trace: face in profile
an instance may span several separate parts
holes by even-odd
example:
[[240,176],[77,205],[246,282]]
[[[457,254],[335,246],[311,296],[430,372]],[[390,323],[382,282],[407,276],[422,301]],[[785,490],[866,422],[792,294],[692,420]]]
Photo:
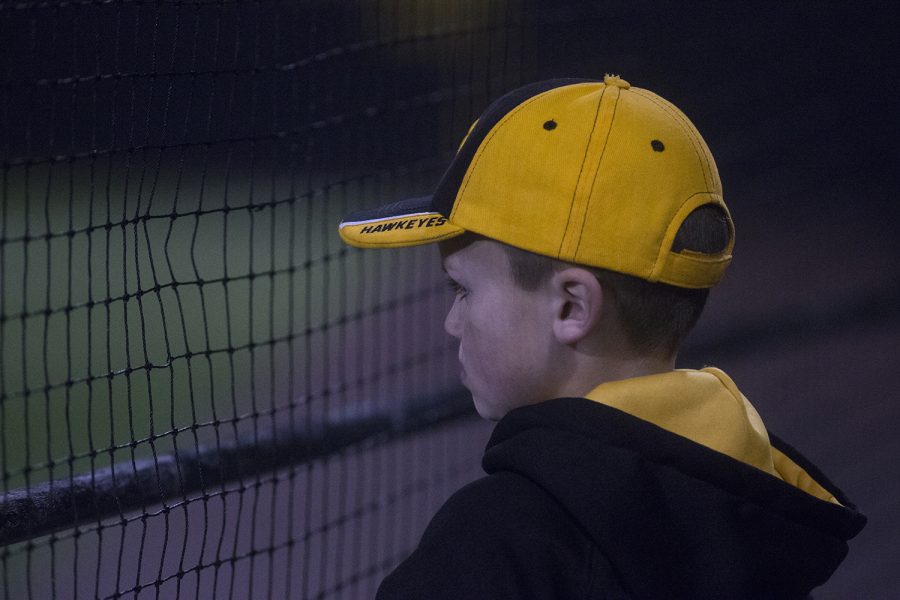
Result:
[[551,327],[553,307],[549,294],[541,289],[532,292],[520,289],[512,279],[506,253],[500,243],[484,239],[469,240],[464,237],[440,244],[443,265],[455,293],[453,304],[445,320],[445,330],[459,341],[459,358],[462,382],[472,394],[477,411],[484,418],[497,421],[513,408],[549,399],[547,383],[553,370],[552,360]]

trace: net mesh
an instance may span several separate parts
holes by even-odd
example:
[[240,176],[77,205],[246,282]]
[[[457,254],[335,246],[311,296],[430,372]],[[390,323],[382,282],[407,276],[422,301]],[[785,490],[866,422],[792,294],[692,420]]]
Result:
[[340,2],[113,0],[0,2],[0,509],[0,589],[4,598],[228,597],[369,598],[382,577],[413,548],[427,520],[452,491],[475,476],[487,429],[471,417],[457,380],[454,344],[441,330],[448,299],[432,247],[396,252],[360,252],[343,246],[335,233],[341,214],[431,190],[473,118],[495,97],[564,63],[571,75],[578,48],[558,49],[593,12],[578,4],[554,3],[554,9],[515,0],[424,3],[411,0]]

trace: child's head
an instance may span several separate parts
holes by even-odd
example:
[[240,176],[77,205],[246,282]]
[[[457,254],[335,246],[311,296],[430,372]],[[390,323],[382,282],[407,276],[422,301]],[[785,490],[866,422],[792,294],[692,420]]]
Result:
[[440,242],[443,265],[458,293],[445,325],[448,332],[459,338],[463,382],[472,392],[481,415],[494,419],[519,406],[562,395],[581,395],[602,381],[672,368],[679,344],[698,319],[710,287],[720,280],[730,261],[734,235],[714,160],[696,129],[678,109],[652,92],[635,88],[613,75],[601,81],[553,80],[527,85],[496,100],[471,128],[434,194],[351,215],[339,227],[343,240],[360,247],[395,247]]
[[[604,269],[568,263],[520,249],[473,234],[465,234],[440,244],[443,266],[456,296],[445,321],[445,330],[460,341],[459,354],[462,381],[471,392],[480,415],[496,421],[513,408],[564,395],[579,395],[588,391],[582,382],[583,375],[608,378],[641,374],[641,370],[654,371],[671,365],[681,342],[699,318],[708,296],[709,288],[691,289],[658,283]],[[729,229],[723,214],[714,207],[702,207],[690,215],[675,240],[679,248],[715,254],[728,245]]]

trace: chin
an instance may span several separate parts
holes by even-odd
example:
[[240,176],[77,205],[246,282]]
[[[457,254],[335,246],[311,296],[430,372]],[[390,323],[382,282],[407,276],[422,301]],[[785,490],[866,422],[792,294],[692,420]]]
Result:
[[473,394],[473,399],[476,410],[481,418],[491,421],[498,421],[505,415],[506,411],[502,411],[499,407],[494,406],[488,403],[481,401]]

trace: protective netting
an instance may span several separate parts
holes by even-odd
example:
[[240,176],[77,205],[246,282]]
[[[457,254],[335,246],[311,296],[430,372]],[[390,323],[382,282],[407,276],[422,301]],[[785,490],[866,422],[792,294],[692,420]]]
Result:
[[485,435],[458,387],[454,345],[441,329],[448,298],[432,248],[399,252],[359,252],[342,246],[335,227],[345,212],[430,191],[474,116],[498,95],[547,71],[560,42],[588,17],[584,7],[503,0],[443,3],[408,0],[350,2],[77,0],[0,3],[0,190],[0,560],[3,598],[229,597],[370,598],[377,583],[414,545],[426,521],[449,493],[476,474]]

